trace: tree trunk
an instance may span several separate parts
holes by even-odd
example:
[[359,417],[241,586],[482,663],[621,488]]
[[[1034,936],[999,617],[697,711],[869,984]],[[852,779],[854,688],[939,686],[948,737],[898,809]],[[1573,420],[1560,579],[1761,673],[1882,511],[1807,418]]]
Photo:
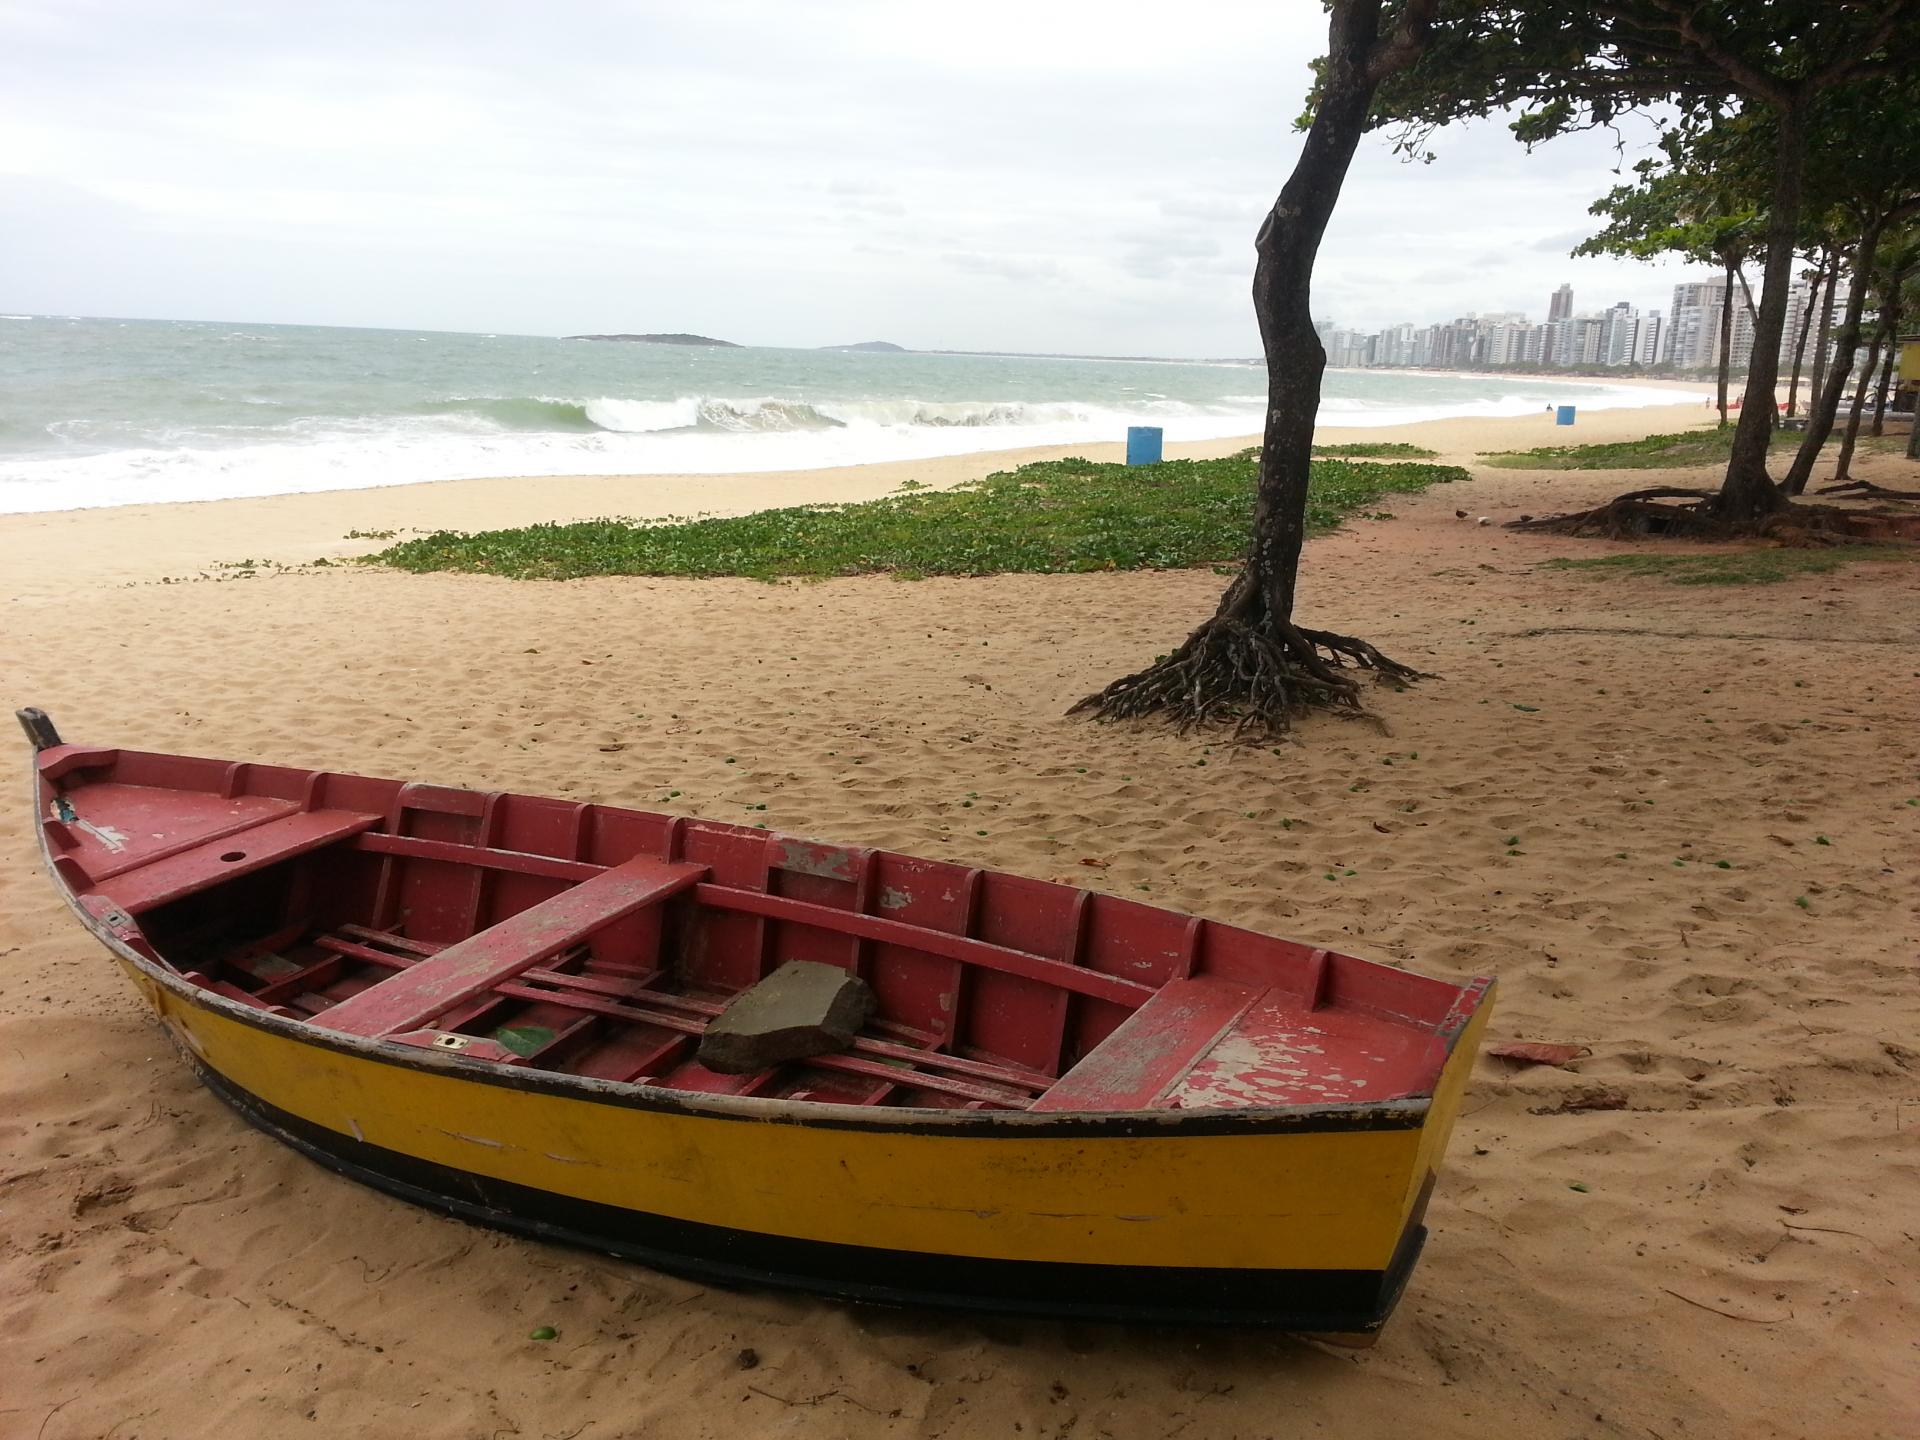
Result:
[[1310,319],[1310,286],[1317,253],[1369,115],[1374,93],[1391,65],[1411,61],[1438,0],[1409,0],[1392,40],[1381,33],[1382,0],[1332,0],[1328,50],[1315,111],[1296,165],[1257,234],[1252,298],[1268,372],[1268,397],[1248,558],[1211,617],[1172,654],[1072,706],[1112,720],[1161,713],[1181,730],[1214,723],[1232,723],[1241,734],[1265,735],[1286,729],[1295,715],[1311,707],[1363,709],[1358,684],[1343,667],[1350,665],[1403,681],[1419,674],[1386,658],[1363,640],[1297,627],[1292,621],[1305,528],[1312,441],[1327,356]]
[[1817,406],[1819,398],[1824,392],[1824,380],[1831,348],[1832,320],[1838,281],[1845,260],[1837,242],[1833,247],[1832,262],[1820,308],[1821,313],[1809,390],[1809,412]]
[[[1881,321],[1882,333],[1887,339],[1879,381],[1876,390],[1874,413],[1870,433],[1877,438],[1884,433],[1884,420],[1890,392],[1895,361],[1899,351],[1898,337],[1901,318],[1901,296],[1907,273],[1904,268],[1890,274],[1883,305]],[[1916,428],[1920,428],[1920,405],[1916,405]]]
[[1865,364],[1862,368],[1854,392],[1852,409],[1842,439],[1833,480],[1837,483],[1850,480],[1850,464],[1854,452],[1866,397],[1885,337],[1883,320],[1881,328],[1876,329]]
[[1767,228],[1767,248],[1761,300],[1755,324],[1743,406],[1723,484],[1711,507],[1717,519],[1734,521],[1757,519],[1781,507],[1784,502],[1766,468],[1775,412],[1779,352],[1798,239],[1805,163],[1805,101],[1797,96],[1790,102],[1776,106],[1777,134]]
[[1884,435],[1884,421],[1891,387],[1894,364],[1899,348],[1897,340],[1887,344],[1882,361],[1881,374],[1875,391],[1874,412],[1869,432],[1874,438]]
[[1809,292],[1794,350],[1787,413],[1789,417],[1797,415],[1797,400],[1808,337],[1821,290],[1821,283],[1827,267],[1827,253],[1823,248],[1820,260],[1811,277]]
[[1729,260],[1725,265],[1726,271],[1718,339],[1719,357],[1717,393],[1717,404],[1720,426],[1725,427],[1728,422],[1728,381],[1730,373],[1734,278],[1734,264]]
[[1880,237],[1888,217],[1882,214],[1869,221],[1857,246],[1850,269],[1850,295],[1823,390],[1811,408],[1805,435],[1780,489],[1786,496],[1796,496],[1804,493],[1820,451],[1831,434],[1860,339],[1861,318]]

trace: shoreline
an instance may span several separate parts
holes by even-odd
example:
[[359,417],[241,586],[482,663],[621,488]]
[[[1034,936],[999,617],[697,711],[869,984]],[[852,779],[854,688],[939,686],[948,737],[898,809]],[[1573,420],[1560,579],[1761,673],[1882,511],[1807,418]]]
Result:
[[[549,476],[665,479],[842,470],[892,463],[934,462],[1118,442],[1133,423],[1159,424],[1171,445],[1239,443],[1262,426],[1263,409],[1160,416],[1114,408],[1118,401],[1093,402],[1073,420],[1050,414],[1062,406],[1042,401],[1023,423],[887,423],[877,431],[856,402],[784,400],[772,395],[738,401],[692,395],[670,401],[562,400],[543,395],[522,401],[472,401],[459,403],[529,405],[560,429],[511,427],[496,433],[426,436],[401,444],[402,431],[317,435],[307,444],[263,437],[227,448],[137,447],[85,455],[28,454],[0,456],[0,515],[249,499],[473,479]],[[1516,377],[1510,393],[1477,394],[1467,404],[1399,392],[1430,381],[1454,381],[1479,393],[1491,389],[1485,377],[1406,371],[1404,387],[1371,372],[1340,372],[1369,380],[1358,396],[1327,396],[1320,428],[1392,431],[1440,421],[1515,418],[1549,409],[1567,393],[1586,415],[1661,405],[1672,391],[1704,403],[1707,393],[1687,384],[1619,384],[1589,379]],[[748,416],[765,406],[797,406],[828,428],[756,427],[729,434],[700,429],[693,421],[708,403]],[[1258,395],[1231,395],[1226,400],[1259,404]]]
[[[442,480],[264,496],[0,514],[0,571],[14,578],[14,599],[55,594],[81,579],[134,584],[249,561],[264,565],[298,565],[349,558],[382,548],[394,532],[471,531],[607,517],[642,519],[737,514],[808,503],[846,503],[882,498],[912,479],[931,489],[949,488],[1018,465],[1073,456],[1116,462],[1124,459],[1124,443],[1104,442],[995,450],[822,469],[683,475],[549,475]],[[1483,451],[1623,439],[1702,423],[1709,412],[1688,403],[1583,411],[1574,427],[1558,427],[1550,414],[1452,417],[1393,426],[1326,426],[1316,430],[1316,444],[1404,441],[1426,445],[1445,462],[1471,464]],[[1167,459],[1219,458],[1260,442],[1258,435],[1167,444]]]

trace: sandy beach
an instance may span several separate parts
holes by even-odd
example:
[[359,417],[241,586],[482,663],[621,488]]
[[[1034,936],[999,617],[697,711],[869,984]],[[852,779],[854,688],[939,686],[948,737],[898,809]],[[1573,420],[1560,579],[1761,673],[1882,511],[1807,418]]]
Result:
[[[1920,984],[1920,670],[1920,565],[1877,561],[1767,586],[1694,586],[1546,567],[1547,560],[1625,548],[1480,527],[1702,472],[1560,473],[1478,467],[1481,450],[1623,438],[1707,420],[1698,403],[1584,413],[1571,431],[1543,415],[1322,433],[1325,441],[1415,440],[1474,470],[1472,483],[1437,487],[1308,546],[1302,618],[1368,639],[1434,678],[1373,700],[1385,726],[1316,718],[1275,751],[1066,719],[1071,701],[1178,643],[1224,583],[1210,571],[792,584],[623,578],[539,584],[328,565],[401,533],[601,516],[724,513],[949,484],[1047,454],[1120,458],[1113,445],[751,476],[475,480],[245,500],[0,517],[0,662],[9,704],[45,706],[70,738],[652,806],[735,820],[756,804],[774,828],[1082,883],[1452,977],[1499,975],[1495,1035],[1590,1047],[1565,1070],[1482,1058],[1431,1212],[1428,1252],[1376,1349],[1344,1352],[1273,1333],[1164,1331],[946,1317],[725,1290],[469,1227],[340,1180],[249,1128],[202,1089],[39,872],[19,789],[0,810],[0,1435],[50,1439],[401,1433],[424,1437],[1012,1436],[1128,1440],[1278,1436],[1896,1437],[1920,1434]],[[1870,454],[1856,473],[1911,487],[1911,465]],[[1223,454],[1247,440],[1169,450]]]

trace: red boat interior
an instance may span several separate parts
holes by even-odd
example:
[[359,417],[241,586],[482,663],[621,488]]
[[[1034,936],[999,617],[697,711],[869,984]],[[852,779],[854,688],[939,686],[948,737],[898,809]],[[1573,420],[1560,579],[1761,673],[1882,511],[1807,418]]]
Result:
[[[942,861],[795,840],[759,829],[575,802],[65,744],[39,753],[41,814],[55,870],[95,921],[139,953],[227,1000],[323,1030],[452,1052],[471,1060],[608,1081],[849,1105],[1067,1112],[1363,1104],[1430,1093],[1451,1034],[1479,1000],[1481,982],[1466,988],[1110,896]],[[878,1010],[849,1047],[751,1075],[716,1074],[694,1058],[701,1033],[731,998],[792,959],[846,967],[872,986]]]

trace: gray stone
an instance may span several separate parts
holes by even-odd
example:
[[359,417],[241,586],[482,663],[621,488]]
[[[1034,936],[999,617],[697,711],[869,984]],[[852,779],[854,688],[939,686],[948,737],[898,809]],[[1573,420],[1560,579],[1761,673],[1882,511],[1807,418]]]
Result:
[[711,1071],[749,1075],[781,1063],[844,1050],[873,1012],[875,1003],[870,986],[844,969],[816,962],[790,961],[735,997],[704,1031],[697,1057]]

